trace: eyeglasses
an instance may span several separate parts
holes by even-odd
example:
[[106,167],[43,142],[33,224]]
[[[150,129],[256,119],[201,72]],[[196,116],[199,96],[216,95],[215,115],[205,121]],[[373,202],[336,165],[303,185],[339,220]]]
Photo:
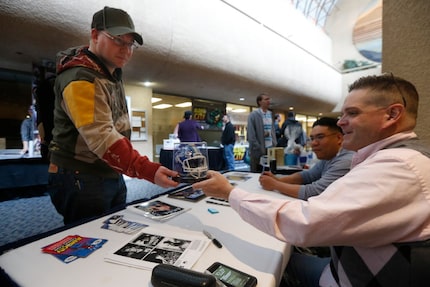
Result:
[[138,48],[138,44],[137,46],[134,42],[128,42],[124,40],[119,37],[111,35],[109,33],[102,31],[103,34],[111,40],[118,46],[121,47],[125,47],[129,49],[134,50]]
[[333,133],[331,134],[326,135],[324,134],[319,134],[315,136],[310,136],[311,143],[313,141],[319,142],[323,140],[324,138],[334,135],[338,134],[337,133]]

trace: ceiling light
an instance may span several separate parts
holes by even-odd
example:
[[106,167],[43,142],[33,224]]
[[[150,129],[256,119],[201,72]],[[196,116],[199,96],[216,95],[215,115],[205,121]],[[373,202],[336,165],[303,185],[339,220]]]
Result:
[[295,109],[293,108],[295,107],[290,106],[289,109],[290,111]]
[[236,113],[243,113],[247,111],[247,109],[241,108],[237,109],[232,109],[231,112]]
[[146,87],[149,87],[153,85],[153,83],[149,81],[145,81],[144,83],[143,81],[143,85]]
[[188,107],[192,106],[192,103],[190,102],[184,102],[182,103],[176,104],[175,107]]
[[295,119],[299,121],[301,121],[306,122],[307,121],[307,117],[304,115],[296,115]]
[[246,99],[242,97],[238,99],[241,101],[244,101]]
[[172,107],[172,105],[170,104],[160,104],[152,107],[155,109],[164,109]]
[[155,103],[160,101],[163,99],[159,98],[153,97],[151,99],[151,103]]

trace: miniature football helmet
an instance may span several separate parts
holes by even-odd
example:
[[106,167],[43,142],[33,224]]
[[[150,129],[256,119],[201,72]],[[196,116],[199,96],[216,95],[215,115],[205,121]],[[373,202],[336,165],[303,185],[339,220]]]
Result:
[[180,149],[176,155],[175,161],[181,164],[182,170],[186,175],[194,178],[199,179],[205,177],[208,170],[207,158],[201,152],[198,147],[190,143],[190,144],[180,146]]

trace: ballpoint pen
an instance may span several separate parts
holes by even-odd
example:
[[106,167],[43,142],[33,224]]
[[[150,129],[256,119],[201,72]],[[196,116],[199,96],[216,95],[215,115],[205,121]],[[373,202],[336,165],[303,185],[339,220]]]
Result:
[[215,245],[216,246],[219,248],[222,248],[222,244],[215,238],[212,235],[212,234],[205,230],[203,230],[203,232],[208,238],[212,240],[212,241]]
[[230,207],[230,204],[226,203],[212,201],[210,200],[206,200],[206,203],[218,205]]

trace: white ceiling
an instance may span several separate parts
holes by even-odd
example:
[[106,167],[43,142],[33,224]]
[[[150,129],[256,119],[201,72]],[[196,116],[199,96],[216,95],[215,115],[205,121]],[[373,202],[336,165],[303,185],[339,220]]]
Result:
[[[270,0],[275,6],[261,11],[260,7],[269,2],[257,0],[237,1],[205,0],[121,0],[92,1],[82,0],[1,0],[0,5],[0,68],[31,72],[32,62],[53,61],[57,52],[68,47],[88,43],[90,22],[93,13],[106,5],[127,10],[134,20],[137,31],[142,33],[145,45],[134,52],[133,58],[124,70],[124,79],[127,83],[138,84],[148,80],[155,82],[153,92],[209,99],[254,106],[256,97],[261,91],[269,92],[274,103],[273,108],[281,110],[294,106],[297,112],[308,114],[330,113],[342,98],[342,76],[330,62],[331,52],[326,49],[332,42],[324,33],[314,34],[310,49],[316,51],[311,53],[288,38],[294,33],[287,29],[290,25],[280,26],[288,20],[278,8],[287,9],[290,1]],[[245,2],[255,8],[247,10],[242,6]],[[280,22],[274,23],[274,18],[280,18]],[[238,101],[241,97],[245,98],[244,102]]]

